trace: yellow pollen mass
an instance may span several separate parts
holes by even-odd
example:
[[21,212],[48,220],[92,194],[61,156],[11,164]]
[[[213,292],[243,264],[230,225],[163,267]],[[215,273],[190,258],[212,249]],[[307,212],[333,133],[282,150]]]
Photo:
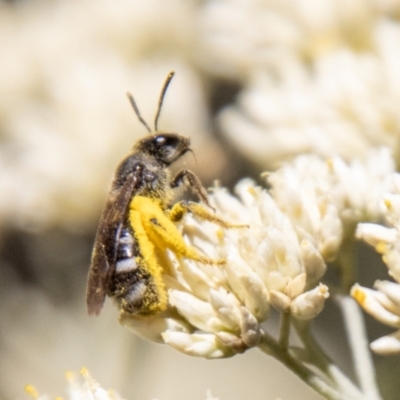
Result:
[[157,251],[164,251],[168,249],[178,257],[190,259],[201,263],[221,265],[225,264],[225,260],[213,260],[201,254],[195,249],[186,244],[181,234],[174,223],[180,220],[188,211],[201,219],[214,222],[224,227],[230,227],[230,225],[211,214],[203,207],[197,203],[183,202],[176,203],[170,210],[164,210],[160,201],[156,199],[143,196],[134,196],[130,203],[128,218],[138,244],[141,255],[135,259],[153,278],[158,296],[158,302],[151,301],[148,299],[143,299],[148,313],[154,313],[164,311],[167,306],[167,296],[162,276],[164,269],[157,257]]
[[366,297],[365,293],[361,290],[357,289],[353,289],[351,294],[354,299],[362,306],[364,304]]
[[383,254],[387,252],[388,248],[387,244],[384,242],[379,242],[375,247],[375,248],[378,253]]

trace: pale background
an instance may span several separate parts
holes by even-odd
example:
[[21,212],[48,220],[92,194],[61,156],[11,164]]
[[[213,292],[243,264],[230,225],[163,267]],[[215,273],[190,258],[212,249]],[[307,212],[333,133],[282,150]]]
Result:
[[[326,158],[337,153],[347,160],[364,155],[371,146],[388,145],[397,153],[400,133],[400,46],[399,1],[308,1],[214,1],[158,0],[116,1],[0,1],[0,399],[25,399],[24,385],[33,383],[41,393],[66,397],[64,372],[86,367],[104,388],[115,388],[125,399],[205,399],[207,390],[222,400],[258,399],[309,400],[320,398],[276,361],[254,350],[231,359],[211,361],[187,357],[168,347],[142,341],[118,325],[117,310],[108,303],[100,318],[88,318],[85,308],[85,281],[97,222],[116,163],[146,131],[137,120],[124,94],[131,90],[144,117],[151,126],[161,86],[169,70],[177,71],[167,95],[159,126],[191,137],[197,162],[189,154],[181,164],[194,170],[208,187],[216,180],[231,188],[238,179],[248,175],[261,182],[259,174],[302,152],[315,152]],[[350,364],[339,313],[330,303],[314,325],[320,341],[347,372]],[[397,358],[377,359],[378,376],[388,390],[387,399],[399,390]],[[378,277],[386,277],[383,265],[371,278],[363,269],[359,282],[370,285]],[[390,331],[368,319],[372,339]],[[370,249],[363,249],[360,254],[374,266],[380,262]],[[276,329],[272,318],[269,325],[272,332]]]

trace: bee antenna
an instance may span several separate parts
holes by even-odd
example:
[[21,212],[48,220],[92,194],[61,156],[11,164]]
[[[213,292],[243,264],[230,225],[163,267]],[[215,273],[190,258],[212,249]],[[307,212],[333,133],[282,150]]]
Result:
[[158,107],[154,122],[154,130],[157,131],[158,121],[160,114],[164,98],[169,85],[175,73],[174,71],[171,71],[168,75],[165,81],[160,94],[158,105]]
[[191,149],[187,150],[190,152],[191,152],[195,160],[196,164],[198,164],[198,161],[196,157],[195,152]]
[[149,126],[146,122],[141,115],[136,103],[131,93],[127,92],[127,96],[140,122],[145,126],[149,133],[151,133],[152,132],[150,127]]

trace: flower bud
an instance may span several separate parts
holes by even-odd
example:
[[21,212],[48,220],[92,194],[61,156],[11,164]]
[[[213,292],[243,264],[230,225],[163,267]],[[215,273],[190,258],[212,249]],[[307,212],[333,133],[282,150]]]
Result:
[[396,355],[400,354],[400,330],[394,333],[380,338],[372,342],[370,346],[372,351],[377,354],[384,355]]
[[213,334],[202,333],[200,334],[191,334],[180,332],[174,332],[167,330],[162,335],[164,342],[178,350],[188,355],[206,358],[210,359],[215,358],[231,357],[235,353],[227,346],[223,345],[221,341]]
[[300,295],[293,300],[290,307],[292,315],[296,318],[304,320],[308,320],[316,317],[322,310],[324,306],[325,300],[329,297],[328,286],[319,283],[319,286],[311,290]]
[[390,302],[386,295],[380,292],[369,289],[361,286],[355,283],[351,290],[351,295],[363,308],[367,312],[379,321],[385,324],[396,327],[400,327],[400,316],[395,314],[388,310],[391,306]]
[[278,291],[272,290],[271,289],[270,295],[270,299],[272,306],[276,309],[281,312],[286,312],[290,307],[290,302],[291,302],[290,298],[286,295]]

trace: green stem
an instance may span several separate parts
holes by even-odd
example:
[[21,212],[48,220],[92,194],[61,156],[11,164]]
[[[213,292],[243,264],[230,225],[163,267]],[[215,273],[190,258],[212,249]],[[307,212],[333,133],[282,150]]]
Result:
[[332,361],[315,340],[310,331],[310,321],[303,321],[294,319],[293,323],[297,333],[304,346],[308,362],[318,368],[324,375],[329,376],[342,393],[346,393],[351,397],[362,399],[363,397],[360,391],[354,384]]
[[312,371],[302,364],[287,351],[284,349],[270,336],[267,333],[263,332],[260,342],[258,346],[261,350],[271,355],[282,363],[302,380],[320,394],[329,400],[352,400],[356,398],[345,396],[329,385]]
[[355,241],[352,235],[351,237],[347,237],[343,240],[338,257],[334,264],[339,267],[341,282],[341,288],[344,293],[348,293],[356,281],[355,264],[356,266],[355,257]]
[[288,349],[290,330],[290,326],[291,317],[290,312],[282,312],[280,316],[280,323],[279,340],[279,344],[281,348],[286,350]]
[[341,308],[350,348],[352,353],[353,362],[356,374],[361,388],[366,400],[381,400],[381,396],[376,382],[374,366],[371,354],[369,348],[368,339],[366,333],[365,326],[360,308],[354,300],[348,296],[343,296],[337,295],[335,299]]

